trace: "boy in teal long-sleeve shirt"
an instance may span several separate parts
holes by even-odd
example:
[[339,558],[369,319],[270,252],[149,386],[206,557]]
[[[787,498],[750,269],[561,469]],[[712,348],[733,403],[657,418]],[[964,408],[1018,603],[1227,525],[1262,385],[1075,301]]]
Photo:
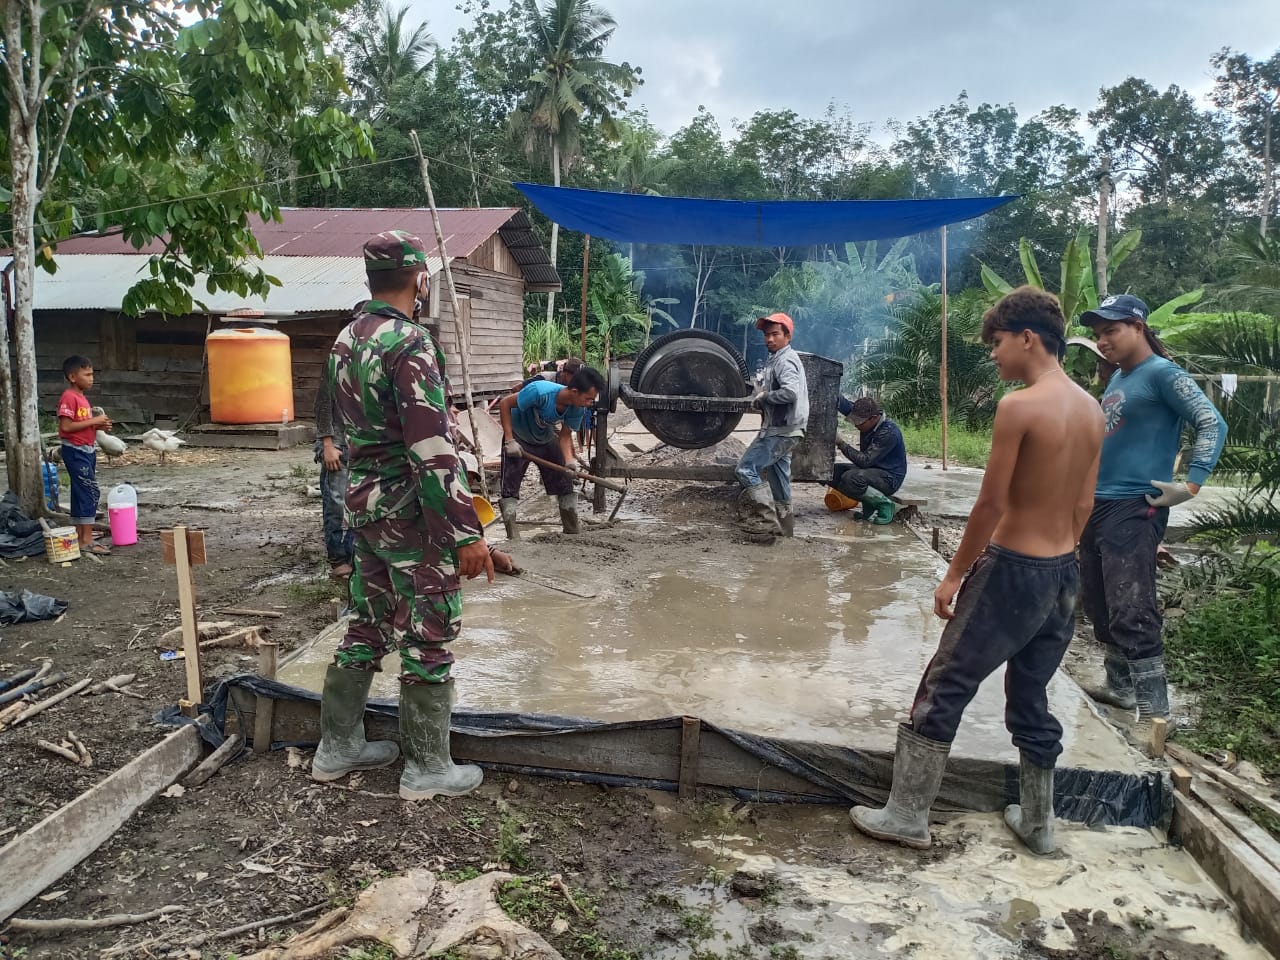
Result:
[[[1140,728],[1169,714],[1161,631],[1162,619],[1156,593],[1156,552],[1166,528],[1170,508],[1195,496],[1218,462],[1228,431],[1220,414],[1186,371],[1171,362],[1147,323],[1148,307],[1135,296],[1108,297],[1098,308],[1083,315],[1080,322],[1093,328],[1102,357],[1119,367],[1110,380],[1102,399],[1105,427],[1094,509],[1080,541],[1083,606],[1104,649],[1105,685],[1088,691],[1095,699],[1127,709],[1137,708]],[[1195,438],[1186,483],[1171,482],[1184,421],[1194,428]],[[1134,736],[1145,743],[1146,729],[1138,729]]]

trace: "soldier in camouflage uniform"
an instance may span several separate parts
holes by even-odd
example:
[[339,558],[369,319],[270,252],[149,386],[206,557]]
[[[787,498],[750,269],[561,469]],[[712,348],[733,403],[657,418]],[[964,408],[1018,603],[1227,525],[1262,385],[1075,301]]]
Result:
[[373,236],[363,248],[371,296],[336,339],[329,361],[329,376],[347,434],[350,476],[344,504],[355,541],[351,595],[354,617],[326,675],[322,701],[322,738],[311,768],[316,780],[331,781],[349,772],[388,765],[399,756],[394,742],[365,742],[362,717],[372,679],[384,656],[398,649],[400,657],[400,739],[406,762],[398,793],[406,800],[463,795],[481,784],[482,772],[476,765],[454,765],[449,754],[449,723],[454,696],[449,643],[460,633],[460,577],[493,576],[493,565],[452,436],[442,374],[443,356],[416,318],[428,286],[423,242],[405,232],[393,231]]

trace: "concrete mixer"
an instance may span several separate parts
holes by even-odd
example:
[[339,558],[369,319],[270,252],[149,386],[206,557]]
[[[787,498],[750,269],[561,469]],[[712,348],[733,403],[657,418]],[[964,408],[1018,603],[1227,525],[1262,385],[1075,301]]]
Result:
[[[606,477],[696,480],[733,482],[734,467],[726,465],[631,465],[607,443],[609,418],[620,402],[634,411],[641,424],[662,442],[681,449],[706,449],[729,437],[746,413],[751,412],[751,386],[744,357],[727,339],[709,331],[686,328],[655,340],[639,354],[627,381],[616,363],[607,372],[607,387],[597,403],[592,465],[592,473]],[[792,480],[799,482],[828,482],[834,465],[838,395],[844,365],[832,359],[800,352],[808,383],[810,410],[805,439],[792,457]]]

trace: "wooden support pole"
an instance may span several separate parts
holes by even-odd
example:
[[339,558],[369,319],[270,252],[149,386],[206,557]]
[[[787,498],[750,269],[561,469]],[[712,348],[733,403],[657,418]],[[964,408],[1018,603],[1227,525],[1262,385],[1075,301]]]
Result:
[[1109,202],[1113,186],[1110,174],[1112,158],[1105,155],[1101,160],[1098,182],[1097,247],[1095,254],[1095,285],[1099,300],[1107,298],[1108,250]]
[[[269,752],[273,738],[274,714],[275,702],[273,698],[259,696],[257,700],[257,707],[254,726],[254,752],[261,755]],[[278,667],[278,644],[271,642],[264,642],[259,647],[259,675],[267,679],[276,679]]]
[[587,329],[588,295],[590,235],[585,235],[582,276],[581,307],[581,331],[580,354],[581,358],[585,363],[587,356]]
[[1154,759],[1164,758],[1165,752],[1168,721],[1163,718],[1153,718],[1151,722],[1151,738],[1148,748],[1149,756]]
[[190,704],[199,704],[202,699],[203,687],[199,651],[194,582],[186,526],[176,526],[173,532],[174,563],[176,567],[186,678],[186,700]]
[[941,430],[941,467],[944,472],[948,469],[948,304],[947,277],[947,227],[943,224],[941,231],[941,345],[940,372]]
[[1170,767],[1170,774],[1174,789],[1179,793],[1184,795],[1189,795],[1191,786],[1192,776],[1189,770],[1180,765],[1175,764]]
[[474,401],[469,365],[469,352],[461,320],[459,303],[438,211],[429,177],[429,165],[421,146],[416,130],[410,130],[409,135],[415,151],[432,218],[437,244],[451,304],[452,319],[463,377],[464,397],[472,428],[472,438],[481,484],[481,491],[485,499],[490,499],[484,453]]
[[678,798],[685,799],[692,797],[697,788],[701,737],[701,722],[698,718],[682,717],[680,761],[678,787]]

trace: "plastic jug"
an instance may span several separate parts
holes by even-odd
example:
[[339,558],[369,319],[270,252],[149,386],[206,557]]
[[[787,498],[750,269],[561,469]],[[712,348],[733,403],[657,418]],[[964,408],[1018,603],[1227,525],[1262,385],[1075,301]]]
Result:
[[125,546],[137,543],[137,492],[130,484],[124,483],[112,488],[108,495],[108,513],[111,537],[113,546]]

